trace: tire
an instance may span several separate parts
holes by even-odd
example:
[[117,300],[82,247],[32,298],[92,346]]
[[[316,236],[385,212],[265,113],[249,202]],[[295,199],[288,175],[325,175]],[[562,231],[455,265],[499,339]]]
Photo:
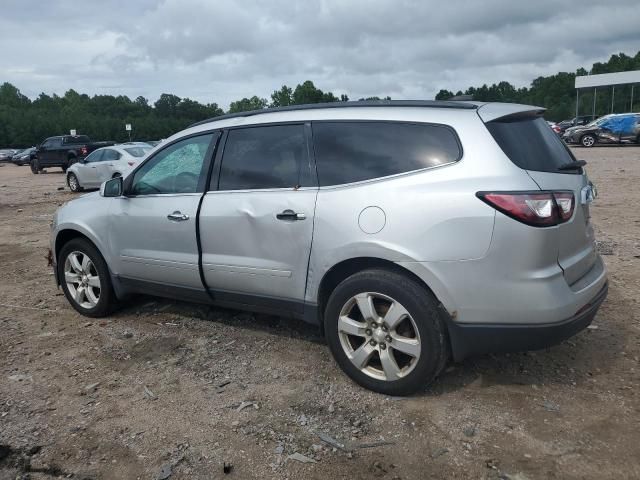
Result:
[[[63,246],[58,256],[57,273],[64,293],[71,306],[82,315],[97,318],[109,315],[116,306],[116,299],[111,282],[109,270],[105,261],[93,244],[83,238],[76,238],[71,240]],[[85,258],[89,259],[86,263]],[[76,262],[71,259],[75,258]]]
[[67,164],[61,167],[64,173],[65,172],[66,174],[67,169],[77,162],[77,157],[69,157],[67,161]]
[[585,134],[587,135],[583,135],[580,139],[580,144],[584,147],[589,148],[594,146],[596,142],[596,137],[591,134]]
[[39,174],[41,171],[38,159],[32,159],[30,163],[31,172],[34,174]]
[[67,176],[67,183],[69,187],[72,192],[79,192],[83,191],[83,187],[80,185],[78,180],[75,174],[70,172]]
[[[339,284],[330,295],[324,314],[325,333],[329,347],[337,363],[350,378],[365,388],[388,395],[409,395],[425,387],[434,380],[444,367],[448,358],[448,352],[444,312],[439,307],[439,303],[432,293],[417,281],[407,276],[389,270],[373,269],[356,273]],[[369,306],[371,314],[363,316],[360,304]],[[398,321],[394,321],[393,311],[406,313]],[[375,316],[375,321],[364,321]],[[357,363],[358,358],[367,360]]]

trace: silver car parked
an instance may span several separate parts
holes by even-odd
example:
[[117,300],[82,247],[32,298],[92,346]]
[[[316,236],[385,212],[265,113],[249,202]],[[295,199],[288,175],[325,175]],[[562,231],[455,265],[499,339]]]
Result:
[[606,269],[596,251],[589,210],[595,191],[583,168],[542,117],[541,107],[494,103],[384,101],[327,104],[243,113],[201,122],[171,137],[125,177],[107,181],[98,193],[83,196],[60,208],[54,218],[51,241],[56,277],[71,305],[85,316],[107,316],[121,299],[142,293],[291,316],[319,325],[339,366],[356,382],[373,390],[390,394],[409,394],[434,380],[450,358],[461,360],[469,355],[543,348],[566,339],[589,325],[607,294]]
[[112,178],[122,176],[138,165],[153,148],[146,144],[130,144],[116,145],[95,150],[85,158],[70,166],[66,172],[66,183],[72,191],[78,192],[88,188],[99,188],[102,183]]

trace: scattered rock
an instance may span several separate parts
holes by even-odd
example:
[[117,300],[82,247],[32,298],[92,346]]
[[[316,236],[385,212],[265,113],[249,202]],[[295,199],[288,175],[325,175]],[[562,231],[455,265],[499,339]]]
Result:
[[223,465],[223,473],[226,474],[230,474],[233,469],[233,464],[224,462]]
[[431,458],[435,458],[434,459],[443,455],[449,452],[449,449],[447,448],[442,447],[435,450],[431,453]]
[[96,383],[89,384],[84,387],[84,390],[87,392],[95,391],[100,384],[102,382],[94,382]]
[[133,333],[129,331],[125,331],[123,334],[123,337],[128,339],[133,337]]
[[283,453],[284,451],[284,447],[283,445],[279,445],[274,449],[274,453],[279,455]]
[[17,381],[21,382],[26,380],[33,381],[32,375],[22,374],[15,374],[9,376],[8,379],[13,381]]
[[172,465],[170,464],[166,464],[161,467],[160,471],[156,477],[157,480],[165,480],[171,476],[173,472],[172,471]]
[[347,450],[344,444],[345,443],[340,442],[329,435],[325,433],[320,431],[316,431],[315,433],[321,441],[325,442],[326,443],[332,447],[342,450]]
[[297,452],[292,454],[287,457],[288,460],[294,460],[303,463],[316,463],[316,460],[313,459]]
[[475,436],[476,432],[476,427],[474,426],[468,426],[463,429],[464,436],[471,437]]
[[150,400],[157,400],[158,397],[145,385],[144,388],[144,393],[146,397]]
[[239,412],[245,409],[246,408],[253,406],[256,409],[258,409],[258,405],[254,402],[248,401],[244,401],[240,403],[241,404],[237,407],[236,411]]
[[542,405],[545,410],[555,412],[559,412],[561,407],[557,404],[548,400],[544,400],[543,404]]
[[335,407],[333,403],[331,403],[328,408],[328,412],[330,413],[334,413],[335,411]]

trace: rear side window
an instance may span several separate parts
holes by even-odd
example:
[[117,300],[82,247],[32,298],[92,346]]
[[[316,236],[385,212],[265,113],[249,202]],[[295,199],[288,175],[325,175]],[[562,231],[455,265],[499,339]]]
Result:
[[[546,123],[542,117],[499,121],[493,121],[486,124],[489,131],[498,144],[511,161],[519,167],[526,170],[558,173],[559,167],[575,160],[573,156],[562,140],[558,136]],[[580,173],[580,170],[568,170],[561,173]]]
[[362,181],[446,164],[460,160],[462,152],[456,134],[450,127],[430,124],[412,124],[396,122],[313,122],[314,147],[320,186],[327,186]]
[[119,160],[121,156],[117,151],[110,149],[105,149],[104,152],[102,160],[105,161],[112,161]]
[[90,140],[88,136],[84,135],[78,135],[74,136],[68,136],[63,138],[63,143],[66,144],[85,144],[90,143]]
[[225,144],[220,173],[219,190],[239,190],[281,188],[294,188],[300,184],[300,166],[308,163],[307,149],[303,125],[283,125],[279,126],[254,127],[230,130]]
[[140,147],[131,147],[123,149],[126,151],[126,152],[134,157],[142,157],[148,153],[151,149],[150,148]]

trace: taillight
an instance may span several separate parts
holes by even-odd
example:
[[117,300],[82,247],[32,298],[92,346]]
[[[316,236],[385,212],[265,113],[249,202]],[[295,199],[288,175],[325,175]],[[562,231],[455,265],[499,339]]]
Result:
[[85,156],[88,154],[88,151],[86,147],[84,146],[82,147],[81,148],[81,153],[84,157]]
[[562,191],[541,191],[537,192],[477,192],[477,197],[489,205],[508,216],[514,219],[531,226],[542,227],[553,226],[568,221],[573,215],[575,200],[572,192]]

